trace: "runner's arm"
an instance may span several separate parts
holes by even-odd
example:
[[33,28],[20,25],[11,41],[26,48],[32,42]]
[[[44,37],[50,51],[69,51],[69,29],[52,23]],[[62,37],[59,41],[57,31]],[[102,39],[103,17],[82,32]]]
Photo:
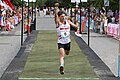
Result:
[[68,23],[73,27],[78,29],[76,30],[79,30],[79,26],[76,25],[69,20],[68,19]]
[[59,10],[57,6],[55,9],[55,18],[54,16],[55,20],[55,24],[57,24],[59,22],[58,13]]

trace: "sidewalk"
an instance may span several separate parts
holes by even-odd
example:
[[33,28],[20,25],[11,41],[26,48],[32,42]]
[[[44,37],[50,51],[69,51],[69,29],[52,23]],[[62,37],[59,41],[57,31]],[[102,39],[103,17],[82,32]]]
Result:
[[[111,38],[113,37],[108,37],[107,35],[91,32],[90,33],[90,47],[102,60],[110,69],[115,76],[117,77],[118,75],[118,62],[119,48],[119,41],[115,39]],[[87,34],[83,34],[81,38],[86,42],[87,45],[88,42],[88,38]]]
[[[1,31],[0,34],[0,78],[8,66],[14,58],[20,49],[21,45],[21,38],[20,34],[21,36],[20,32],[21,30],[20,29],[20,25],[19,25],[13,29],[12,30],[11,32],[7,31]],[[24,41],[26,37],[24,34]]]

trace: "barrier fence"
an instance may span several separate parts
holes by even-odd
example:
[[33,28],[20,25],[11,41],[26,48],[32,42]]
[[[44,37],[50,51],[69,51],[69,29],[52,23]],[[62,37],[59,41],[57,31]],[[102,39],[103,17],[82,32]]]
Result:
[[107,35],[110,36],[114,37],[114,38],[118,39],[119,35],[120,35],[119,32],[119,27],[120,25],[119,24],[115,24],[109,23],[107,29]]

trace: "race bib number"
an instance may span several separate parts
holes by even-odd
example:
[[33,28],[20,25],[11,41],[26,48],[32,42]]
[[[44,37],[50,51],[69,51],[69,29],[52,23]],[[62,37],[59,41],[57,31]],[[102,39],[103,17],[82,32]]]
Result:
[[66,38],[69,37],[70,33],[68,32],[61,32],[61,36],[62,38]]

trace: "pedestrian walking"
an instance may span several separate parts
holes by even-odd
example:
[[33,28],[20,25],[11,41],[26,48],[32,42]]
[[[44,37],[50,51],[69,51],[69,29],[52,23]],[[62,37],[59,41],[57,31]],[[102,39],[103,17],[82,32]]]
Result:
[[79,27],[73,23],[69,20],[65,20],[65,16],[66,18],[65,13],[64,11],[59,11],[58,7],[56,7],[55,10],[56,10],[55,13],[55,20],[57,32],[58,38],[58,43],[57,41],[58,45],[58,48],[60,56],[60,66],[59,71],[60,69],[60,74],[64,74],[64,60],[65,54],[68,55],[69,55],[70,47],[71,40],[70,39],[70,25],[73,27],[77,28],[77,33],[79,33]]

